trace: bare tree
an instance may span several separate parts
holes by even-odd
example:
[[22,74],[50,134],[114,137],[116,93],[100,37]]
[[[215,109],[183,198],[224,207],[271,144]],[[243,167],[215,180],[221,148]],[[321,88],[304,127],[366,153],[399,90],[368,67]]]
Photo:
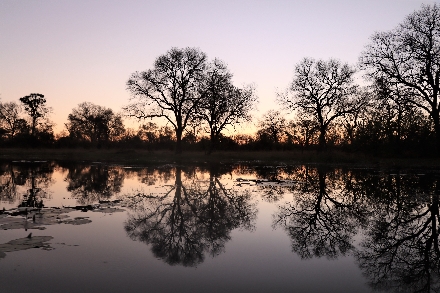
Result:
[[282,115],[280,111],[270,110],[264,114],[261,119],[258,123],[258,127],[257,136],[259,141],[268,146],[272,144],[278,145],[283,139],[285,135],[286,131],[286,119]]
[[333,59],[326,61],[306,58],[296,65],[294,78],[287,93],[278,95],[279,102],[287,109],[299,111],[300,116],[318,123],[319,137],[319,144],[321,149],[324,149],[326,145],[326,134],[329,127],[339,118],[358,110],[362,106],[362,102],[356,99],[357,87],[354,83],[353,78],[355,70],[347,64],[342,64],[338,61]]
[[20,98],[20,100],[23,104],[25,109],[28,113],[31,118],[31,133],[34,137],[36,134],[36,128],[38,120],[45,117],[50,110],[46,105],[46,100],[42,94],[35,93],[31,93],[30,95]]
[[316,135],[318,127],[316,121],[305,118],[304,119],[300,116],[297,116],[295,121],[290,121],[288,125],[289,125],[288,137],[295,143],[306,148],[307,148],[312,144],[316,144],[317,140],[317,135]]
[[376,79],[385,79],[396,89],[406,92],[405,99],[414,106],[425,111],[432,118],[437,138],[437,145],[440,150],[440,118],[439,114],[440,66],[440,5],[423,5],[421,9],[409,15],[393,30],[386,32],[378,32],[373,35],[370,43],[360,57],[360,65],[362,69],[367,69],[370,77]]
[[137,130],[137,135],[141,140],[146,141],[150,143],[154,143],[158,140],[159,134],[160,136],[158,125],[152,122],[148,122],[148,123],[140,125],[138,131]]
[[257,99],[252,86],[247,86],[243,88],[237,88],[232,83],[232,75],[222,61],[216,59],[207,66],[206,73],[201,91],[202,100],[197,115],[199,119],[208,124],[210,139],[210,146],[208,153],[213,151],[221,133],[227,126],[234,126],[240,122],[249,121],[251,118],[250,113]]
[[127,88],[132,95],[132,100],[136,101],[125,108],[128,116],[140,119],[163,117],[173,126],[176,134],[176,153],[181,153],[181,142],[183,132],[189,123],[193,118],[200,101],[200,95],[199,90],[206,64],[206,54],[197,49],[193,48],[173,48],[165,54],[158,57],[154,64],[154,68],[146,71],[133,73],[127,82]]
[[22,108],[17,103],[13,102],[9,102],[5,103],[0,103],[0,125],[6,132],[9,139],[12,139],[22,126],[24,121],[21,117]]

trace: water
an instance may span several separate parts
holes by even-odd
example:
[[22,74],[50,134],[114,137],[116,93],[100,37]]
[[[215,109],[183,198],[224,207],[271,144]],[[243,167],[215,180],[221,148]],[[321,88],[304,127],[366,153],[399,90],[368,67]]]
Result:
[[0,219],[0,292],[308,292],[371,292],[375,290],[386,292],[439,292],[439,249],[438,242],[440,170],[391,170],[336,168],[325,166],[263,166],[241,165],[136,167],[110,166],[99,163],[12,162],[0,164],[0,209],[4,209]]

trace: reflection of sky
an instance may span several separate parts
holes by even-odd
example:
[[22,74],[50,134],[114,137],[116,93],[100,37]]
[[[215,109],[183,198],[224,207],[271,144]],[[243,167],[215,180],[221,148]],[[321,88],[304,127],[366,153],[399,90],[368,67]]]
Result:
[[204,1],[200,0],[180,1],[107,1],[63,0],[57,1],[3,0],[0,4],[0,91],[2,101],[17,101],[21,97],[35,92],[44,94],[53,110],[52,118],[57,124],[56,131],[62,130],[69,114],[80,102],[89,101],[119,111],[128,101],[129,95],[125,89],[125,82],[133,71],[151,68],[155,58],[173,47],[198,47],[212,58],[218,57],[226,62],[235,76],[236,85],[255,83],[260,97],[259,111],[263,112],[274,107],[276,89],[285,89],[292,77],[294,64],[304,57],[325,58],[334,57],[354,64],[372,32],[391,29],[403,20],[404,16],[419,8],[421,4],[435,2],[424,0],[321,0],[303,1],[299,0],[255,1]]
[[[62,224],[46,226],[46,230],[32,230],[34,236],[52,236],[50,243],[54,250],[46,251],[39,249],[8,253],[4,259],[0,259],[0,291],[4,289],[8,292],[190,292],[370,292],[352,256],[329,261],[324,258],[307,260],[301,260],[291,249],[290,240],[284,229],[272,229],[272,216],[278,209],[277,204],[282,204],[283,200],[274,204],[261,199],[257,186],[247,186],[237,190],[250,189],[253,194],[253,200],[258,202],[258,212],[255,230],[251,232],[244,229],[234,229],[224,247],[224,252],[214,257],[206,256],[204,261],[197,268],[185,267],[180,265],[170,266],[161,259],[157,259],[151,251],[151,245],[129,239],[122,224],[127,220],[127,213],[119,213],[109,214],[77,211],[67,214],[71,217],[89,217],[93,223],[78,226]],[[142,187],[149,192],[163,193],[167,186],[174,183],[174,178],[166,182],[160,180],[153,185],[142,184],[134,174],[125,177],[121,193],[129,192]],[[53,172],[54,184],[49,187],[53,195],[51,203],[62,202],[61,197],[68,197],[67,183],[64,179],[68,172],[62,173],[60,167]],[[8,230],[0,232],[0,243],[26,236],[31,231],[15,230]],[[221,176],[221,183],[230,189],[238,177],[256,179],[254,175],[233,173],[233,178],[228,174]],[[197,178],[205,184],[210,175],[206,172],[197,174]],[[286,194],[284,201],[292,200],[291,194]],[[188,184],[186,176],[182,176],[183,184]]]

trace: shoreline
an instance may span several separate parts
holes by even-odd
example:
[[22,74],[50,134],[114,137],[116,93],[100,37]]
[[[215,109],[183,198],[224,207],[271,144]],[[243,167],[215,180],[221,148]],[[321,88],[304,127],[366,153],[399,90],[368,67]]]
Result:
[[178,155],[171,151],[153,151],[134,149],[36,149],[5,148],[0,150],[0,161],[66,161],[99,162],[107,164],[142,165],[185,164],[251,164],[284,165],[317,164],[343,166],[400,167],[440,167],[440,158],[386,157],[378,157],[361,153],[347,153],[339,151],[330,151],[320,153],[316,151],[220,151],[208,155],[200,151],[188,151]]

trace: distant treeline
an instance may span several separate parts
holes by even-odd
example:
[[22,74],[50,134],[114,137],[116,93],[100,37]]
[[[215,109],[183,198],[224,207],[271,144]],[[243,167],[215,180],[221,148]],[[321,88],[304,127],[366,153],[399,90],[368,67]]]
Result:
[[[151,121],[143,124],[137,129],[126,128],[122,122],[122,117],[111,110],[88,103],[82,103],[81,108],[87,106],[98,113],[89,116],[87,123],[80,123],[70,114],[67,126],[70,131],[54,136],[51,122],[47,119],[42,119],[37,124],[34,131],[23,113],[14,121],[12,130],[5,127],[1,128],[0,147],[37,147],[90,148],[100,147],[109,148],[137,148],[151,150],[174,150],[176,145],[175,131],[170,126],[159,126]],[[395,104],[383,105],[379,104],[363,114],[365,118],[358,120],[356,124],[347,119],[340,123],[334,123],[328,130],[326,134],[326,148],[338,148],[348,151],[361,151],[379,154],[416,154],[422,152],[425,156],[435,152],[435,135],[430,118],[419,112],[408,114],[401,113]],[[246,134],[238,134],[231,136],[219,135],[216,145],[217,150],[247,151],[262,150],[295,150],[302,149],[319,150],[319,131],[317,125],[311,120],[286,120],[280,111],[270,110],[259,120],[256,133],[252,135]],[[210,137],[201,135],[198,126],[185,131],[182,140],[182,150],[195,150],[208,152],[211,146]],[[20,105],[16,103],[1,103],[1,107],[15,108],[20,114]],[[73,121],[77,122],[75,126],[71,125]],[[77,112],[78,108],[73,111]]]
[[[209,153],[215,150],[277,150],[310,149],[324,150],[331,148],[388,155],[392,154],[437,156],[440,149],[440,5],[425,5],[405,18],[403,22],[391,31],[375,33],[361,54],[357,68],[334,59],[324,60],[305,58],[295,66],[293,79],[286,91],[277,93],[277,102],[284,110],[268,110],[258,119],[250,115],[258,99],[253,84],[237,88],[232,82],[233,75],[220,59],[208,60],[206,54],[195,48],[173,48],[157,58],[152,69],[132,74],[126,84],[131,96],[130,104],[122,109],[121,114],[115,113],[112,109],[86,102],[79,104],[68,116],[65,131],[55,136],[53,132],[53,124],[47,117],[51,111],[43,95],[34,93],[21,98],[18,102],[0,103],[0,147],[103,147],[140,148],[152,150],[171,149],[179,153],[183,150],[202,150]],[[257,131],[252,135],[235,133],[231,136],[225,136],[224,131],[246,122],[255,122]],[[126,128],[123,122],[123,117],[137,118],[141,123],[138,129]],[[152,121],[158,118],[167,121],[164,127]],[[363,79],[359,80],[358,72],[363,74]]]

